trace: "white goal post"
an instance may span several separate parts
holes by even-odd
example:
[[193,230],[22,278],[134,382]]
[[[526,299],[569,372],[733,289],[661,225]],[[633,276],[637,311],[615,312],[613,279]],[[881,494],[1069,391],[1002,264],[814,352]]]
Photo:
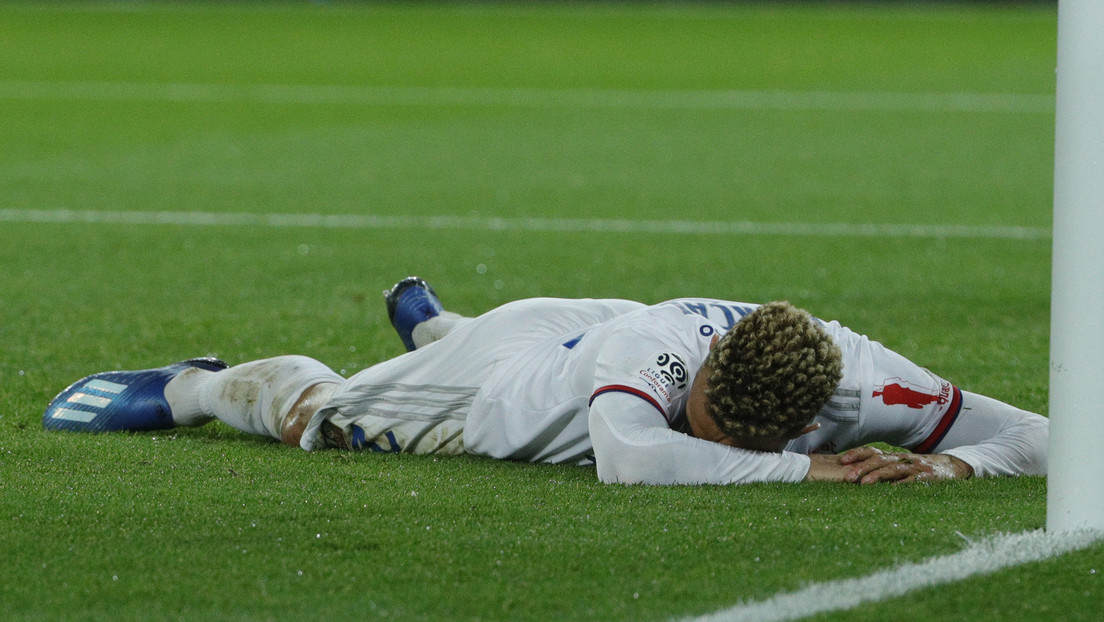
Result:
[[1082,529],[1104,530],[1104,3],[1100,0],[1058,0],[1058,34],[1051,320],[1049,481],[1047,499],[1047,531],[1054,532]]

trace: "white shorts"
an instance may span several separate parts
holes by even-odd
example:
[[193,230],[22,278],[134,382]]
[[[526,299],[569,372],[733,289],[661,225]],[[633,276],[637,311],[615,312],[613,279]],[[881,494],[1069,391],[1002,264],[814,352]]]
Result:
[[359,372],[342,383],[325,407],[315,413],[303,434],[300,446],[311,451],[327,445],[320,432],[324,420],[342,429],[354,449],[388,452],[465,454],[463,439],[464,425],[476,395],[494,374],[502,362],[543,340],[602,322],[645,305],[625,300],[580,300],[537,298],[508,303],[461,325],[441,340]]

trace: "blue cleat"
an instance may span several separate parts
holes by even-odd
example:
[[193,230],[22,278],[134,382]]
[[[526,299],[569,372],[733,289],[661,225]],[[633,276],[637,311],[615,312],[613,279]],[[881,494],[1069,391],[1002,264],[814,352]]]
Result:
[[416,349],[412,336],[412,332],[417,324],[438,316],[444,309],[439,299],[427,282],[418,277],[410,276],[400,281],[384,293],[389,319],[409,352]]
[[192,359],[157,369],[137,371],[112,371],[91,375],[71,385],[52,400],[43,417],[43,426],[48,430],[62,430],[89,432],[159,430],[175,427],[169,407],[164,395],[165,385],[183,371],[193,367],[211,371],[226,369],[228,365],[221,360],[205,357]]

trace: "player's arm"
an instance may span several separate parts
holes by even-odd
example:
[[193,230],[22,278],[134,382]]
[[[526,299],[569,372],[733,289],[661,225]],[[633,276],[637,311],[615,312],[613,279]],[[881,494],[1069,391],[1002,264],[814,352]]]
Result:
[[594,398],[589,411],[589,425],[599,479],[606,483],[689,484],[728,484],[761,481],[803,481],[810,468],[810,457],[789,452],[774,453],[745,450],[699,439],[670,429],[665,418],[653,403],[630,393],[608,392]]
[[870,447],[853,448],[839,456],[841,464],[849,468],[844,480],[859,483],[872,483],[882,481],[918,481],[975,477],[1046,474],[1049,421],[1040,415],[1021,410],[993,399],[963,391],[963,404],[961,412],[947,433],[930,454],[896,453],[883,452]]

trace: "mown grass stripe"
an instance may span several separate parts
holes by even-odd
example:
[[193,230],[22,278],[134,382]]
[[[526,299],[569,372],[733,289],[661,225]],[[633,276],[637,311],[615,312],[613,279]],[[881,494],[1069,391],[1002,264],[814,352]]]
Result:
[[1054,96],[1047,94],[951,92],[947,93],[723,90],[719,91],[685,90],[638,91],[607,89],[420,87],[336,85],[169,83],[73,81],[44,82],[27,81],[0,81],[0,99],[55,100],[159,101],[212,103],[238,101],[278,104],[394,105],[403,106],[494,106],[551,108],[808,110],[833,111],[923,111],[1035,114],[1054,114]]
[[517,217],[513,218],[447,216],[401,216],[342,214],[267,214],[170,211],[166,212],[0,209],[0,221],[8,222],[202,226],[254,226],[300,228],[467,230],[514,232],[577,232],[655,234],[816,236],[821,237],[950,238],[1033,240],[1048,240],[1051,235],[1050,229],[1038,227],[986,225],[925,225],[919,224],[760,222],[551,218]]

